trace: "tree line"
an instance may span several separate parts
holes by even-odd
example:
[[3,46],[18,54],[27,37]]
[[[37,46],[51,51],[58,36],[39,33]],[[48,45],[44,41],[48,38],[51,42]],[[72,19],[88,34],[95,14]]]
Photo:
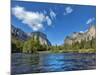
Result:
[[87,41],[85,40],[81,40],[81,42],[75,42],[70,45],[66,44],[58,46],[58,45],[53,46],[49,46],[45,44],[44,45],[40,44],[39,37],[36,38],[36,39],[33,37],[31,38],[26,41],[22,41],[17,39],[13,39],[11,43],[12,53],[22,52],[25,53],[34,53],[40,51],[44,51],[59,52],[70,52],[72,49],[72,52],[77,51],[80,49],[91,49],[95,50],[96,48],[96,40],[97,39],[93,38],[92,39]]
[[11,43],[12,53],[20,52],[27,53],[33,53],[39,51],[44,51],[48,50],[49,46],[45,45],[47,44],[42,45],[39,40],[39,37],[36,37],[36,40],[33,36],[32,38],[30,38],[26,41],[22,41],[17,39],[13,39]]

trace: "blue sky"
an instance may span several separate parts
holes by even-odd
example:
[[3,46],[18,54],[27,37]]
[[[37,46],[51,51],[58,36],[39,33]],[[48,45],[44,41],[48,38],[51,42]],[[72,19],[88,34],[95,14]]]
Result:
[[67,35],[69,35],[74,32],[83,32],[88,29],[89,25],[96,25],[96,8],[95,6],[81,5],[65,4],[61,4],[47,3],[33,2],[17,1],[12,1],[11,6],[11,12],[12,10],[11,19],[12,17],[11,21],[12,25],[21,29],[24,31],[30,33],[28,32],[40,31],[46,34],[51,43],[54,45],[56,44],[59,45],[63,44],[64,40]]

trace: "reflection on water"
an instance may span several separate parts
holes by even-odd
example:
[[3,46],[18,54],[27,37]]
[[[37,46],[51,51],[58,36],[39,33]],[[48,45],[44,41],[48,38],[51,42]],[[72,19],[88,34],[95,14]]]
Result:
[[12,54],[12,62],[11,66],[12,74],[20,74],[29,73],[33,73],[48,72],[52,72],[65,71],[80,70],[84,70],[95,69],[96,67],[96,62],[95,64],[96,59],[95,58],[95,54],[88,54],[84,53],[86,54],[72,53],[62,53],[52,54],[48,53],[42,54],[43,53],[39,54],[25,54],[19,53],[16,53]]

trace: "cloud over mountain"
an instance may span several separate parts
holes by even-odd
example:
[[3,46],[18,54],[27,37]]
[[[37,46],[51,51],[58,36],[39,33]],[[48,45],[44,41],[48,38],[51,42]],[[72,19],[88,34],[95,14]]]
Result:
[[86,23],[86,24],[90,24],[96,19],[94,17],[90,18],[89,18]]

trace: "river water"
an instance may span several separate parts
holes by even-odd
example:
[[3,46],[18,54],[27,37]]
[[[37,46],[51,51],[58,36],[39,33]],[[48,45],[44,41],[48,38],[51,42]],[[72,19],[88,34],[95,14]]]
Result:
[[96,54],[92,53],[46,53],[32,54],[16,53],[12,53],[11,60],[12,64],[11,62],[11,71],[12,75],[19,74],[35,73],[53,72],[66,71],[84,70],[88,70],[95,69],[96,67]]

